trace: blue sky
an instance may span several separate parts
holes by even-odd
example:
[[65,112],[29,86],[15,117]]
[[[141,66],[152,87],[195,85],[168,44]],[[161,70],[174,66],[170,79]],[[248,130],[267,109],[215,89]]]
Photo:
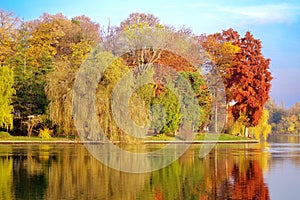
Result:
[[212,0],[208,1],[202,0],[161,0],[141,1],[134,0],[130,1],[122,0],[118,1],[114,0],[98,1],[84,0],[86,1],[72,0],[52,0],[48,1],[18,0],[0,0],[0,8],[13,12],[22,19],[26,21],[38,18],[45,12],[52,14],[60,12],[69,17],[72,17],[84,14],[102,25],[107,25],[110,19],[111,25],[118,25],[123,20],[127,18],[130,13],[137,12],[151,13],[159,17],[163,24],[169,24],[178,27],[185,25],[191,28],[195,34],[210,33],[214,33],[232,27],[242,35],[247,31],[251,31],[254,36],[262,41],[263,45],[263,53],[266,57],[271,59],[271,71],[274,77],[272,84],[271,96],[278,103],[284,101],[286,108],[292,105],[296,102],[300,102],[300,3],[296,0],[273,0],[269,1],[253,0],[222,0],[218,1]]

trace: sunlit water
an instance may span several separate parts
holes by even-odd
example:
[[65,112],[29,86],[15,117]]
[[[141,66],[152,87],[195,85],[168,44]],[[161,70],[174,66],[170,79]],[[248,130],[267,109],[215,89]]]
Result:
[[[6,200],[15,199],[131,199],[249,199],[300,199],[300,142],[299,137],[278,136],[270,138],[267,143],[255,144],[227,144],[217,145],[205,158],[199,158],[199,151],[202,145],[192,145],[186,153],[171,165],[162,169],[150,173],[138,174],[123,173],[109,168],[92,157],[83,145],[0,145],[0,199]],[[152,150],[162,147],[158,145],[149,145],[141,147],[145,150]],[[135,165],[143,165],[143,163],[131,163]]]

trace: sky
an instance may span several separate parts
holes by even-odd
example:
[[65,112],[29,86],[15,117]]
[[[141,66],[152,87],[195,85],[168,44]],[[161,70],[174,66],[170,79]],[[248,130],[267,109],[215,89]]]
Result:
[[264,56],[271,59],[270,70],[273,76],[271,92],[271,97],[275,100],[277,104],[284,102],[285,107],[290,107],[295,103],[300,101],[300,2],[297,0],[211,0],[153,0],[149,1],[133,0],[108,0],[104,1],[100,0],[51,0],[47,1],[21,0],[0,0],[0,9],[13,12],[17,16],[26,21],[38,18],[45,12],[52,14],[61,13],[70,18],[84,14],[104,27],[110,22],[111,25],[118,25],[129,16],[130,13],[136,12],[151,13],[158,17],[163,24],[173,25],[178,28],[184,25],[192,29],[195,34],[211,33],[220,32],[225,29],[232,28],[238,31],[242,37],[246,31],[250,31],[254,37],[261,40],[263,45],[262,51]]

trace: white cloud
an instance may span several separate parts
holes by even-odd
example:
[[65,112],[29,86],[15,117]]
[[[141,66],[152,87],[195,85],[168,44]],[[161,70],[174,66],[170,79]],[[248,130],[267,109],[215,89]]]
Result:
[[245,20],[251,20],[248,22],[253,23],[263,23],[261,24],[268,23],[291,23],[296,20],[298,16],[300,11],[300,7],[299,6],[295,6],[288,4],[264,4],[266,5],[248,6],[237,6],[219,7],[218,9],[219,11],[224,13],[231,14],[233,18],[239,18]]
[[242,21],[247,24],[258,23],[264,24],[269,23],[291,23],[295,21],[300,15],[300,6],[286,3],[272,4],[250,5],[231,5],[219,3],[211,3],[208,2],[204,3],[196,3],[190,4],[190,7],[200,9],[204,12],[210,13],[210,14],[214,15],[214,18],[229,19],[237,20],[238,21]]

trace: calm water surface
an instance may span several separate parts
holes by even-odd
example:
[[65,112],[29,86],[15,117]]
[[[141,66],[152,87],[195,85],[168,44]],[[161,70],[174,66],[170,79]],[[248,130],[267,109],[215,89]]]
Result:
[[[239,199],[300,199],[300,137],[274,136],[267,142],[259,144],[246,144],[218,145],[204,158],[198,158],[200,145],[192,145],[184,155],[168,167],[150,173],[138,174],[123,173],[109,168],[99,162],[88,153],[83,145],[0,145],[0,200],[16,199],[123,199],[127,200],[136,199]],[[152,150],[161,146],[143,146],[143,148]],[[140,163],[131,163],[136,165]]]

